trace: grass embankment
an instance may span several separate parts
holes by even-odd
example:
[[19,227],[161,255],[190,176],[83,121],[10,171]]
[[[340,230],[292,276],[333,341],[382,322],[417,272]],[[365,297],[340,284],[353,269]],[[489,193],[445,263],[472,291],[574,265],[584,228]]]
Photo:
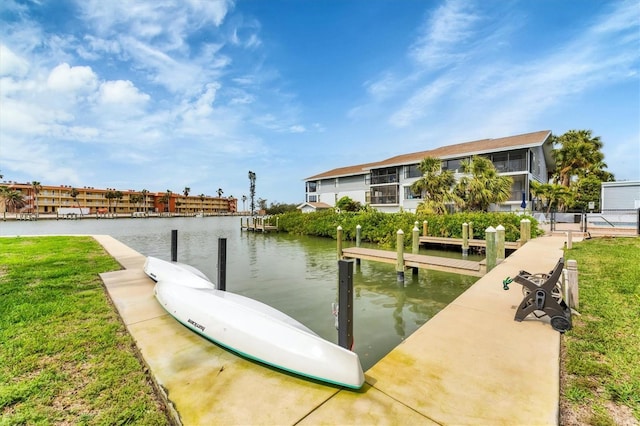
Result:
[[26,238],[0,238],[0,424],[121,424],[130,423],[159,425],[168,423],[163,404],[156,396],[140,361],[136,356],[132,340],[108,299],[98,273],[121,269],[119,265],[90,237],[30,237]]
[[580,424],[603,425],[640,424],[640,238],[602,238],[583,241],[574,245],[574,249],[566,251],[566,258],[578,260],[580,294],[578,310],[582,316],[573,315],[573,329],[564,335],[563,342],[562,424]]

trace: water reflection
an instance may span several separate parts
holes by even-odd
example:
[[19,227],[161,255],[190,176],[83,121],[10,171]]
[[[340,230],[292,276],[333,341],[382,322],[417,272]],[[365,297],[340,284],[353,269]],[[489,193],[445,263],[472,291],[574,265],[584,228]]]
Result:
[[[263,235],[240,231],[240,219],[235,217],[214,217],[208,218],[135,219],[19,222],[0,222],[0,235],[85,234],[106,234],[111,235],[144,255],[151,255],[170,260],[171,229],[178,229],[178,260],[197,267],[213,280],[217,278],[217,264],[218,238],[227,238],[227,289],[267,303],[297,319],[328,340],[338,342],[331,305],[337,301],[338,273],[335,240],[294,236],[281,233]],[[398,285],[394,265],[363,261],[354,271],[354,322],[355,350],[362,360],[363,368],[367,369],[469,287],[477,278],[434,271],[421,270],[417,276],[407,270],[404,285]],[[423,251],[427,254],[461,258],[459,252]]]

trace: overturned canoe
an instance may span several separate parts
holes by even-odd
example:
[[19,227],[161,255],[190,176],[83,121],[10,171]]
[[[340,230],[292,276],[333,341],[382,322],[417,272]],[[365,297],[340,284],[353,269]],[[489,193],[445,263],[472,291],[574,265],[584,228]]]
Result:
[[254,299],[225,291],[217,290],[204,274],[189,265],[148,257],[144,269],[146,274],[156,282],[155,293],[157,299],[166,311],[188,328],[214,342],[243,356],[289,372],[324,382],[357,389],[364,384],[364,374],[357,354],[324,339],[299,322],[280,311]]

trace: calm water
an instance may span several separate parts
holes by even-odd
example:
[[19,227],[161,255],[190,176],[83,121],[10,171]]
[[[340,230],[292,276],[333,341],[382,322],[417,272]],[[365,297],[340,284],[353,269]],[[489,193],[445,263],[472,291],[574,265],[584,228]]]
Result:
[[[25,222],[0,222],[0,235],[101,234],[111,235],[142,254],[170,260],[171,230],[178,229],[178,260],[195,266],[215,281],[217,274],[217,255],[218,237],[227,238],[227,290],[254,298],[275,307],[303,323],[327,340],[337,342],[337,333],[331,304],[337,301],[338,272],[335,241],[329,239],[293,236],[283,233],[260,234],[240,231],[240,217],[208,217],[204,218],[95,219]],[[417,278],[407,271],[405,286],[397,284],[394,266],[364,261],[354,272],[354,322],[355,350],[359,355],[365,371],[475,282],[477,278],[433,271],[421,270]],[[421,250],[421,253],[460,258],[459,252],[446,252]],[[345,246],[354,244],[346,241]]]

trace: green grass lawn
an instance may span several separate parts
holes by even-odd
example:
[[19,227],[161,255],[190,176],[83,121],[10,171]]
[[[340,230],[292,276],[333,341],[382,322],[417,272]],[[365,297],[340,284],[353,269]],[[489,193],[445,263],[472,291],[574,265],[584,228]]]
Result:
[[625,416],[633,424],[640,424],[640,238],[597,238],[574,244],[573,249],[566,251],[566,259],[575,259],[578,263],[580,293],[578,315],[573,316],[573,329],[563,336],[564,353],[562,397],[563,411],[577,417],[578,424],[611,425],[622,424]]
[[163,404],[156,395],[142,364],[135,354],[133,342],[109,301],[98,273],[121,269],[94,239],[87,237],[19,237],[15,238],[0,238],[0,425],[17,424],[143,424],[156,425],[169,424]]

